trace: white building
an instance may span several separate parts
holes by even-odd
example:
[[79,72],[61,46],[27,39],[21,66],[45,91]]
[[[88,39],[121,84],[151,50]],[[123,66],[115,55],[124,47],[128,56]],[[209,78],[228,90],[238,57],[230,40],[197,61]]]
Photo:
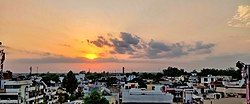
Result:
[[217,81],[217,77],[215,76],[209,75],[206,77],[201,77],[201,84],[202,84],[208,87],[213,90],[215,89],[215,85],[213,85],[213,82]]
[[79,83],[80,82],[83,81],[85,78],[85,74],[77,74],[79,75],[75,75],[75,77]]
[[153,90],[149,91],[144,89],[139,89],[133,88],[128,91],[123,91],[122,94],[122,104],[172,104],[173,102],[173,95],[169,93],[164,93],[160,91],[157,91]]
[[127,90],[133,88],[138,88],[139,86],[139,84],[137,83],[128,83],[124,85],[124,90]]
[[130,75],[127,77],[127,81],[130,81],[134,79],[135,78],[137,77],[134,75]]
[[34,104],[35,102],[40,103],[44,102],[45,92],[46,91],[45,88],[46,85],[43,83],[30,80],[14,81],[6,80],[2,80],[2,84],[1,89],[2,89],[0,93],[0,103],[3,104],[12,104],[17,103],[24,104],[28,103],[30,104]]
[[215,76],[209,75],[206,77],[201,77],[201,83],[206,84],[204,83],[209,84],[217,80],[217,77]]
[[188,80],[190,83],[196,83],[200,80],[199,79],[197,75],[197,73],[191,73],[191,75]]

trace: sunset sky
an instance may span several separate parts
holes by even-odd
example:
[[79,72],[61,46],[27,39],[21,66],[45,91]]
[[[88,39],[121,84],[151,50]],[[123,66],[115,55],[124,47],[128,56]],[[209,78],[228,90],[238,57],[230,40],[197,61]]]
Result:
[[223,68],[234,67],[236,62],[239,60],[250,64],[250,0],[143,0],[0,0],[0,40],[4,45],[0,48],[4,48],[6,53],[6,60],[3,67],[14,72],[28,72],[31,65],[34,68],[39,67],[39,72],[67,72],[71,70],[78,72],[82,70],[98,71],[121,72],[121,67],[125,67],[127,71],[146,71],[153,72],[160,71],[164,68],[171,66],[181,68],[188,70],[207,68]]

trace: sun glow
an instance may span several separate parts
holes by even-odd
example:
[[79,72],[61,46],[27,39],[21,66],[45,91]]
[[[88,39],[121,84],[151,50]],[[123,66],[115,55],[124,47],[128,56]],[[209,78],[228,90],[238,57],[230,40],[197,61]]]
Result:
[[92,60],[97,58],[99,57],[95,54],[93,53],[89,53],[85,55],[85,57]]

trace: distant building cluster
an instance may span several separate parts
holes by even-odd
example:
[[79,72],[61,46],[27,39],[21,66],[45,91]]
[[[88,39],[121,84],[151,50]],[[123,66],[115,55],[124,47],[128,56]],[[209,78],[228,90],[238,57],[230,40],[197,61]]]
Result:
[[83,104],[84,100],[84,96],[88,96],[93,90],[97,90],[99,92],[108,100],[110,104],[170,104],[174,103],[193,104],[200,104],[209,99],[220,99],[230,97],[246,97],[245,84],[245,79],[237,80],[233,81],[232,76],[214,76],[210,75],[206,76],[198,76],[197,73],[193,72],[188,75],[182,75],[178,77],[174,77],[162,76],[157,82],[153,79],[143,79],[139,77],[141,76],[131,74],[119,73],[109,73],[109,75],[104,75],[96,79],[90,79],[86,77],[92,73],[85,73],[73,74],[77,81],[77,87],[74,94],[79,94],[82,96],[73,100],[70,100],[66,97],[73,95],[66,91],[66,88],[62,87],[62,83],[65,77],[60,76],[58,82],[50,80],[48,85],[44,82],[43,77],[37,74],[32,75],[28,74],[22,75],[13,75],[11,71],[7,71],[3,73],[4,78],[1,80],[0,99],[0,104],[38,104],[45,102],[49,104],[53,104],[61,102],[72,104]]

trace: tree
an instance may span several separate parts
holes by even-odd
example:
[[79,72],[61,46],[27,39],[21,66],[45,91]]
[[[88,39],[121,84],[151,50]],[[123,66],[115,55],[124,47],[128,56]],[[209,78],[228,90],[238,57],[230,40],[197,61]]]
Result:
[[149,79],[148,76],[149,78],[148,73],[144,72],[145,73],[141,73],[139,77],[143,79]]
[[211,69],[207,68],[206,69],[202,69],[200,73],[198,73],[198,75],[203,76],[211,75],[216,76],[220,75],[231,76],[236,79],[241,79],[241,73],[240,69],[236,70],[233,68],[229,68],[225,70],[223,69],[219,69],[209,68]]
[[77,99],[76,95],[72,94],[71,94],[68,99],[71,101],[73,101]]
[[116,77],[108,77],[107,80],[107,86],[109,87],[113,84],[117,84],[118,80]]
[[104,74],[102,73],[95,73],[97,72],[92,73],[88,72],[86,75],[86,78],[93,81],[94,82],[98,80],[100,78],[104,76]]
[[130,74],[137,76],[138,76],[139,73],[135,72],[133,72]]
[[109,104],[109,101],[99,93],[96,91],[91,92],[88,96],[87,95],[84,99],[84,104]]
[[176,77],[183,75],[187,75],[187,72],[184,71],[184,69],[180,69],[180,71],[178,68],[172,67],[168,67],[168,68],[163,70],[163,73],[165,76]]
[[140,89],[141,88],[147,88],[147,86],[145,82],[140,78],[134,78],[134,79],[130,81],[133,83],[138,83]]
[[47,73],[42,75],[42,80],[45,84],[46,82],[46,85],[51,86],[50,80],[51,81],[55,81],[57,84],[60,80],[59,79],[59,75],[52,73],[48,73],[50,72]]
[[62,86],[67,89],[66,90],[66,91],[72,94],[73,94],[76,89],[78,85],[77,83],[77,79],[75,77],[74,73],[71,71],[70,70],[67,74],[67,75],[63,80]]
[[158,81],[162,79],[163,75],[163,74],[159,72],[155,75],[155,79],[154,77],[155,81]]

